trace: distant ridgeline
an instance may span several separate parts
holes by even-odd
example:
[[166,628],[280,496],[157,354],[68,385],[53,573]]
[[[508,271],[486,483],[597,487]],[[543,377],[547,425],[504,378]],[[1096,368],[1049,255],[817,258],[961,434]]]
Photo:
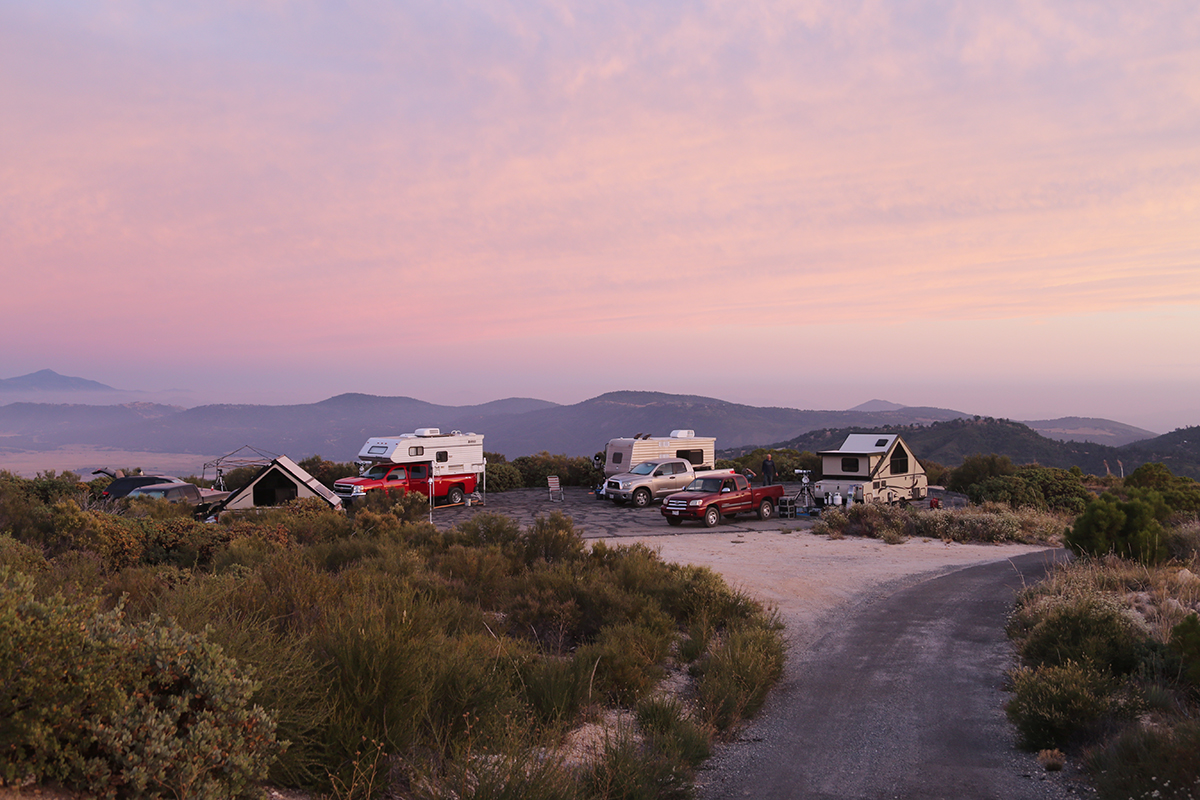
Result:
[[[948,467],[956,467],[968,456],[982,453],[1008,456],[1015,464],[1037,463],[1045,466],[1067,469],[1077,465],[1086,473],[1098,475],[1130,473],[1139,465],[1149,462],[1163,463],[1175,474],[1200,480],[1200,426],[1179,429],[1168,434],[1118,447],[1083,442],[1059,441],[1045,437],[1025,424],[1004,419],[977,417],[935,422],[925,425],[893,426],[882,428],[846,428],[813,430],[789,440],[766,446],[814,452],[837,448],[849,433],[900,432],[917,458],[930,460]],[[749,452],[752,448],[743,447],[719,452],[720,457],[731,458]]]

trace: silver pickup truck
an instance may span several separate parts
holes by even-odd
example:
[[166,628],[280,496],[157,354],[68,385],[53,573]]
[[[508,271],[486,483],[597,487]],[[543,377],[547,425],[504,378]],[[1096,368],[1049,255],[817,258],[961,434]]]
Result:
[[692,464],[684,458],[668,458],[642,462],[627,472],[612,476],[605,482],[604,493],[619,506],[631,501],[634,506],[647,507],[652,501],[682,490],[696,477],[719,472],[727,474],[728,470],[707,470],[695,472]]

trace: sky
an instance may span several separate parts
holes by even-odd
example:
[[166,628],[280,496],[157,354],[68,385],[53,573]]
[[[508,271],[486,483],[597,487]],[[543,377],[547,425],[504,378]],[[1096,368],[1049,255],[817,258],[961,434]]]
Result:
[[621,388],[704,395],[754,405],[838,410],[876,398],[1014,419],[1099,416],[1162,432],[1200,422],[1200,6],[1193,0],[951,2],[947,0],[480,2],[217,0],[201,3],[0,0],[0,378],[49,369],[126,389],[190,391],[197,402],[305,403],[352,391],[461,405],[520,395],[569,404]]

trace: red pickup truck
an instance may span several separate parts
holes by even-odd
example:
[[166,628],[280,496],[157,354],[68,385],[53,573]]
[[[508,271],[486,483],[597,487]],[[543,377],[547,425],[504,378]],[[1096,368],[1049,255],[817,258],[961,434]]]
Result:
[[722,517],[732,517],[740,513],[755,511],[760,519],[766,520],[774,516],[777,503],[784,493],[781,484],[753,488],[744,475],[731,474],[727,475],[696,478],[681,491],[666,497],[661,507],[661,512],[671,526],[681,525],[684,520],[703,520],[707,528],[716,526]]
[[[334,493],[346,502],[351,502],[365,496],[368,491],[380,489],[400,492],[413,491],[428,495],[430,491],[429,477],[430,465],[425,463],[396,465],[397,464],[375,464],[360,477],[338,479],[333,486]],[[434,498],[444,499],[447,504],[456,505],[464,501],[465,495],[475,491],[477,480],[474,474],[436,476],[432,487]]]

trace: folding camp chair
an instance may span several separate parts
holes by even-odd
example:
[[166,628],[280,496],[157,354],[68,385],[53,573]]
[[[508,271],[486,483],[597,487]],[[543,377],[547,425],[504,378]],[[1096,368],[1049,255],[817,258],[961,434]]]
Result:
[[563,502],[565,498],[560,483],[559,477],[555,475],[552,475],[547,477],[549,493],[549,499],[554,502],[556,492],[558,495],[557,502]]

